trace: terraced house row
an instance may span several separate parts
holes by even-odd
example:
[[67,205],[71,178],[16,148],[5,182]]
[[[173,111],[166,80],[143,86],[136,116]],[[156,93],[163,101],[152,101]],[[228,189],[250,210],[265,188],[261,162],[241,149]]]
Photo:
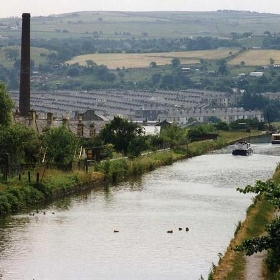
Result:
[[[232,94],[220,92],[201,90],[167,91],[160,90],[156,91],[112,90],[94,90],[85,92],[75,91],[37,91],[31,92],[30,99],[30,105],[31,109],[36,110],[36,114],[42,119],[47,119],[47,113],[52,113],[55,119],[63,119],[67,115],[69,119],[75,119],[88,111],[92,111],[102,119],[110,120],[117,115],[132,121],[142,121],[144,120],[152,122],[166,120],[170,122],[175,122],[181,125],[186,125],[191,117],[199,122],[207,122],[210,117],[216,117],[228,123],[240,119],[251,119],[256,118],[260,121],[263,121],[263,116],[261,111],[246,111],[242,108],[235,107],[242,93],[236,92]],[[18,108],[19,102],[19,91],[11,91],[10,95]]]

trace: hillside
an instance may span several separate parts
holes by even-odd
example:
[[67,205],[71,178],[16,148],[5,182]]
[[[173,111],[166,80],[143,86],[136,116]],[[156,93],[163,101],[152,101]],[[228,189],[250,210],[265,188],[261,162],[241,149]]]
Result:
[[[149,90],[162,89],[179,90],[193,88],[231,92],[233,87],[251,92],[278,91],[279,87],[279,68],[273,64],[280,64],[280,40],[278,40],[278,31],[280,23],[280,15],[232,11],[218,11],[211,12],[76,12],[45,17],[31,17],[31,64],[32,76],[31,85],[33,89],[44,90],[62,89],[67,90],[88,90],[104,88],[133,89],[142,89]],[[21,31],[21,17],[0,19],[0,81],[5,83],[9,89],[18,89],[19,83]],[[260,82],[248,76],[251,71],[262,71],[264,65],[266,70],[265,75]],[[246,80],[238,81],[239,74],[247,75]]]
[[[195,36],[213,36],[221,38],[228,38],[232,32],[241,34],[247,32],[251,33],[255,36],[263,35],[268,30],[270,33],[279,32],[280,19],[280,15],[270,14],[264,14],[252,12],[230,11],[218,11],[216,12],[76,12],[45,17],[31,17],[31,28],[32,38],[45,38],[43,39],[93,36],[107,39],[137,38],[175,38]],[[0,20],[0,33],[1,37],[9,36],[20,37],[20,32],[21,18],[5,18]]]

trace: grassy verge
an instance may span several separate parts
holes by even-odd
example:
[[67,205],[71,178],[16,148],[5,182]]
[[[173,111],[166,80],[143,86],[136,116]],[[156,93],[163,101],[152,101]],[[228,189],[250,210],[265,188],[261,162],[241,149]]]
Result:
[[250,206],[247,211],[247,216],[244,222],[238,224],[234,237],[231,241],[224,255],[220,260],[219,265],[215,267],[213,275],[213,279],[233,280],[240,279],[244,279],[245,263],[245,258],[242,252],[238,252],[234,251],[235,246],[241,244],[243,240],[251,238],[256,237],[264,233],[264,229],[265,225],[271,221],[273,217],[274,209],[272,205],[268,201],[258,198],[255,203]]
[[85,170],[77,170],[70,172],[65,172],[55,169],[48,169],[40,168],[27,171],[19,177],[8,177],[7,180],[0,180],[0,216],[25,210],[33,207],[38,204],[83,190],[87,188],[93,188],[94,186],[111,182],[119,182],[127,179],[131,177],[140,175],[146,172],[152,171],[160,166],[169,165],[175,161],[184,158],[186,152],[183,148],[180,152],[168,151],[149,154],[145,156],[131,160],[124,158],[113,160],[108,160],[95,164],[89,168],[87,173]]
[[[233,280],[236,279],[244,279],[245,264],[245,260],[243,252],[237,252],[233,250],[234,246],[241,244],[244,240],[260,236],[260,235],[264,234],[265,226],[271,222],[274,217],[275,209],[273,205],[266,200],[261,198],[258,195],[255,199],[253,204],[248,208],[247,212],[247,216],[244,222],[240,223],[238,226],[233,239],[231,241],[226,251],[224,256],[221,258],[218,266],[214,268],[213,275],[213,279]],[[265,279],[275,280],[280,279],[280,272],[272,274],[268,272],[264,266],[263,270],[266,277]],[[279,183],[280,181],[280,171],[278,167],[273,176],[273,180]]]

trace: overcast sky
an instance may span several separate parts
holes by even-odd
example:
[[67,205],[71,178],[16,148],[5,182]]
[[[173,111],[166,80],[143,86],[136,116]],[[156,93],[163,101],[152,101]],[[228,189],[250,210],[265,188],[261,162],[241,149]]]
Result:
[[261,12],[280,14],[280,0],[274,0],[259,1],[253,0],[175,0],[5,0],[1,0],[0,13],[0,18],[13,16],[17,16],[21,17],[22,13],[31,13],[31,16],[46,16],[52,14],[57,14],[80,11],[215,11],[221,9],[241,10]]

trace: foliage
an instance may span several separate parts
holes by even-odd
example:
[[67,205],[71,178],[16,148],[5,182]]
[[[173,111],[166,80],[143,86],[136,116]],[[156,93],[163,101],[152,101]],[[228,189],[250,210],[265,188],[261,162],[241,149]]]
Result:
[[78,142],[74,134],[65,126],[59,126],[61,127],[50,128],[43,136],[43,144],[45,148],[46,152],[46,162],[53,162],[65,165],[70,163],[73,161],[78,144]]
[[105,178],[112,181],[113,182],[117,182],[122,180],[127,176],[128,170],[128,164],[126,159],[122,158],[123,159],[118,159],[110,161],[109,160],[103,161],[99,164],[95,166],[95,171],[102,172],[105,174]]
[[147,138],[147,143],[150,149],[154,151],[159,150],[164,148],[164,140],[162,136],[158,135],[149,135]]
[[13,105],[14,105],[12,101],[8,95],[7,89],[3,83],[0,83],[0,105],[1,103],[0,110],[0,125],[6,126],[10,124],[11,123],[12,111]]
[[43,199],[43,195],[39,191],[34,188],[30,186],[21,186],[20,188],[16,187],[12,187],[8,188],[6,192],[2,193],[0,193],[0,215],[6,214],[11,212],[15,212],[19,210],[33,206],[37,203]]
[[140,137],[133,138],[130,142],[128,146],[127,152],[129,157],[132,158],[134,158],[140,156],[143,151],[147,150],[148,146],[148,144],[146,138],[147,137],[142,136],[138,136]]
[[264,122],[258,122],[260,121],[256,118],[252,119],[239,119],[230,123],[229,127],[233,130],[242,130],[250,132],[250,129],[255,129],[260,130],[264,129]]
[[253,93],[246,91],[242,96],[240,101],[240,105],[244,107],[245,110],[249,110],[260,109],[264,108],[264,106],[268,105],[269,101],[269,99],[262,95],[257,93]]
[[9,155],[10,164],[16,165],[23,161],[28,162],[33,162],[37,160],[37,156],[39,147],[39,141],[37,135],[34,130],[25,126],[20,124],[10,126],[6,127],[0,126],[0,144],[1,156],[0,154],[1,163],[3,164],[7,163],[6,155]]
[[248,185],[243,189],[241,188],[236,189],[240,192],[245,194],[248,193],[262,194],[268,200],[277,208],[280,208],[280,185],[274,181],[273,180],[269,180],[265,182],[259,180],[257,180],[254,186]]
[[180,66],[181,63],[179,58],[173,58],[171,61],[171,65],[174,67],[176,67]]
[[217,63],[218,67],[219,65],[218,70],[218,74],[223,75],[227,75],[229,70],[228,71],[227,63],[225,59],[221,59],[223,60],[219,60]]
[[128,121],[120,117],[114,117],[114,119],[103,127],[99,134],[101,138],[104,142],[106,144],[113,144],[117,152],[122,152],[126,155],[127,155],[130,142],[136,138],[142,136],[144,133],[142,129],[138,124],[131,122]]
[[[270,271],[277,271],[280,266],[280,217],[276,217],[271,223],[266,226],[266,235],[245,240],[242,244],[237,246],[235,250],[244,252],[248,255],[251,255],[257,252],[260,252],[264,250],[268,250],[268,257],[266,262]],[[265,181],[267,182],[257,181],[254,186],[248,185],[244,189],[238,188],[237,190],[243,193],[254,193],[264,197],[266,199],[273,204],[276,208],[280,209],[280,185],[271,180]]]
[[160,134],[160,135],[164,142],[170,145],[170,148],[176,148],[181,144],[185,142],[187,142],[186,130],[176,124],[173,124],[169,125],[162,127]]
[[216,124],[222,121],[221,120],[221,119],[215,116],[211,116],[208,118],[208,122],[210,123],[214,123]]
[[229,130],[229,125],[225,122],[219,121],[221,122],[219,122],[215,124],[215,128],[218,130],[222,130],[227,131]]
[[199,137],[204,135],[209,134],[216,132],[216,129],[214,125],[210,124],[199,124],[190,128],[188,132],[188,138],[192,141],[194,139],[199,138]]
[[87,139],[85,138],[81,139],[81,145],[85,148],[90,148],[100,146],[104,145],[103,144],[102,139],[100,137],[96,136],[97,137]]

